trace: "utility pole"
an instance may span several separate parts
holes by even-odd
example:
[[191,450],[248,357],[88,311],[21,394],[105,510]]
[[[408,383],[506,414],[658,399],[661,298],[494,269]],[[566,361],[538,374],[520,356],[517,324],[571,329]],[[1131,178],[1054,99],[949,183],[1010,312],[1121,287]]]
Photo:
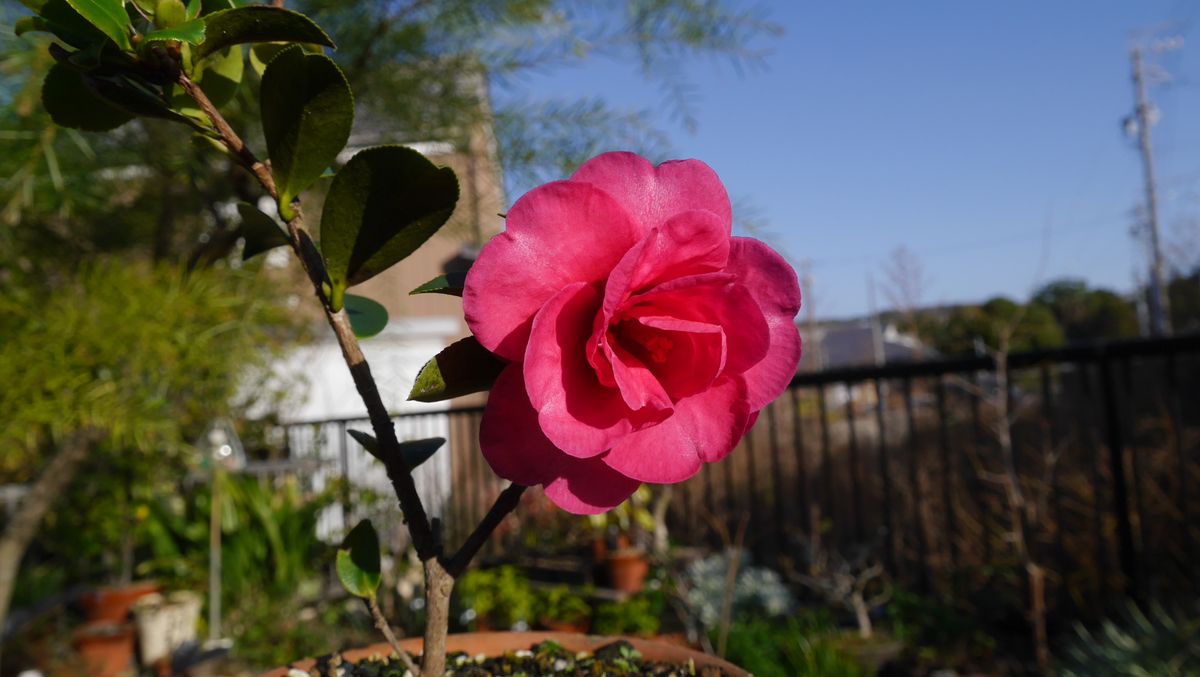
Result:
[[1148,230],[1151,259],[1149,275],[1149,297],[1148,301],[1151,336],[1162,336],[1170,333],[1170,325],[1164,263],[1160,239],[1158,205],[1150,129],[1153,122],[1153,111],[1147,97],[1141,47],[1134,47],[1131,51],[1132,73],[1136,99],[1135,115],[1139,146],[1143,166],[1144,180],[1146,226]]

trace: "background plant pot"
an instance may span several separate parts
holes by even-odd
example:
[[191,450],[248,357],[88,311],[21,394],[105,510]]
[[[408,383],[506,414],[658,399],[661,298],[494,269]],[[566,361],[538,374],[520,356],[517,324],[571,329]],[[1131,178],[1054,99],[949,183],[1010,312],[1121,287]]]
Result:
[[[628,641],[648,661],[682,665],[692,660],[698,669],[710,666],[719,668],[732,677],[750,677],[749,673],[721,659],[684,647],[658,641],[628,637],[608,637],[570,633],[546,632],[491,632],[452,634],[447,639],[447,652],[464,652],[470,655],[498,656],[508,651],[527,650],[535,644],[551,639],[570,652],[592,651],[618,640]],[[382,643],[363,648],[341,652],[344,659],[355,662],[372,657],[390,656],[392,652],[389,645]],[[310,658],[264,673],[259,677],[286,677],[290,667],[308,671],[315,665],[315,660]],[[415,655],[421,652],[423,641],[419,638],[411,638],[400,641],[401,648]]]
[[99,588],[84,595],[81,600],[84,610],[89,621],[105,621],[113,623],[122,623],[126,621],[135,602],[142,597],[160,591],[161,585],[151,581],[146,581],[123,586],[108,586]]
[[88,675],[95,677],[117,677],[132,673],[133,664],[135,628],[129,623],[120,624],[104,621],[91,621],[75,631],[73,638],[73,645],[88,668]]
[[642,591],[645,578],[649,570],[649,564],[641,550],[633,549],[621,549],[609,554],[606,561],[609,583],[616,590],[629,593],[637,593]]
[[551,618],[543,617],[538,620],[539,625],[548,630],[553,632],[581,634],[587,632],[590,626],[590,619],[586,618],[571,621]]

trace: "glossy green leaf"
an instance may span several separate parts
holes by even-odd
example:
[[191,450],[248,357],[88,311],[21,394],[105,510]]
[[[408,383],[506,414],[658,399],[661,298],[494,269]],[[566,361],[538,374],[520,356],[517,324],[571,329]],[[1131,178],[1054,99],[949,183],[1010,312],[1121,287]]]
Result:
[[165,119],[182,123],[203,131],[204,127],[195,120],[175,111],[166,103],[161,92],[151,83],[137,79],[133,76],[119,75],[93,76],[84,75],[84,81],[93,92],[113,106],[135,115]]
[[153,41],[176,41],[196,45],[201,43],[205,36],[205,24],[201,19],[190,20],[170,28],[161,29],[146,34],[143,39],[148,42]]
[[161,28],[171,28],[183,24],[188,20],[187,15],[187,10],[182,0],[156,0],[153,17],[156,25]]
[[450,273],[436,277],[409,292],[410,295],[415,295],[431,293],[443,294],[462,297],[465,281],[466,273]]
[[241,232],[244,242],[242,261],[246,260],[277,247],[289,244],[290,240],[285,231],[278,225],[276,221],[253,206],[241,201],[237,206],[237,210],[242,219]]
[[374,300],[360,296],[348,294],[344,296],[344,307],[355,335],[361,339],[369,338],[378,334],[386,327],[388,320],[388,314],[386,308]]
[[[191,70],[191,77],[215,106],[220,107],[232,100],[243,82],[245,69],[245,59],[241,46],[234,46],[195,63]],[[177,87],[172,97],[172,104],[178,110],[186,109],[199,110],[189,96]]]
[[42,94],[43,105],[55,123],[61,126],[89,131],[105,131],[113,129],[131,120],[133,116],[101,99],[85,84],[83,76],[62,63],[56,63],[50,69],[43,83]]
[[332,300],[335,304],[346,287],[363,282],[409,256],[444,224],[453,211],[458,198],[458,182],[452,170],[435,165],[415,150],[399,146],[381,146],[367,149],[355,155],[334,177],[325,201],[321,225],[322,251],[333,290]]
[[[410,470],[414,470],[434,455],[446,442],[445,438],[436,437],[400,442],[399,444],[401,455],[406,467]],[[348,430],[349,434],[373,456],[378,458],[380,454],[378,442],[374,436],[366,432],[355,430]]]
[[374,599],[381,581],[380,550],[378,535],[369,520],[364,519],[357,524],[346,537],[336,556],[336,569],[339,580],[348,592],[359,597]]
[[70,46],[82,49],[96,46],[101,43],[107,43],[107,36],[90,23],[70,6],[65,0],[48,0],[42,6],[38,13],[47,23],[49,28],[57,37]]
[[196,58],[202,58],[213,51],[237,44],[261,42],[289,42],[312,43],[334,48],[334,43],[320,27],[306,16],[289,10],[262,5],[256,5],[213,12],[204,17],[207,27],[207,40],[197,49]]
[[425,402],[436,402],[490,389],[506,364],[480,345],[474,337],[470,336],[451,344],[423,366],[418,374],[408,399]]
[[68,4],[81,16],[111,39],[122,49],[128,51],[132,50],[130,38],[131,25],[130,18],[125,9],[123,0],[67,0]]
[[262,78],[261,93],[261,112],[264,134],[279,195],[280,215],[290,221],[292,199],[318,179],[326,169],[333,164],[349,137],[354,117],[354,103],[349,84],[340,69],[327,56],[308,54],[298,45],[282,50],[269,64]]
[[189,0],[189,1],[186,7],[186,19],[189,20],[196,19],[200,14],[203,7],[203,3],[202,0]]

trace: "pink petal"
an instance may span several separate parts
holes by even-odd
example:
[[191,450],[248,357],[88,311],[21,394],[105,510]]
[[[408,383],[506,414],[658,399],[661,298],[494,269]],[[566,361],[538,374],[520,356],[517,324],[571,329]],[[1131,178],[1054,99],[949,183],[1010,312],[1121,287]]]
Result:
[[587,162],[572,175],[571,180],[593,184],[616,198],[631,216],[643,235],[652,228],[663,224],[674,215],[691,210],[704,210],[714,213],[726,227],[731,223],[731,205],[726,191],[715,172],[706,164],[697,160],[684,160],[667,162],[655,167],[645,159],[630,152],[613,152],[600,155]]
[[751,238],[735,237],[733,242],[727,271],[737,276],[738,281],[748,289],[760,307],[769,327],[770,347],[765,357],[744,372],[751,407],[755,410],[761,409],[780,395],[787,387],[795,375],[802,351],[801,340],[794,320],[801,307],[801,295],[795,271],[784,259],[762,242]]
[[577,282],[595,282],[605,279],[620,259],[639,239],[637,229],[624,209],[608,194],[586,183],[558,181],[535,188],[517,201],[507,214],[506,230],[486,244],[468,273],[463,296],[464,312],[467,324],[483,346],[511,361],[520,361],[524,353],[532,320],[538,309],[565,286]]
[[648,409],[668,414],[672,406],[671,400],[656,376],[638,357],[626,350],[618,344],[613,345],[605,340],[604,349],[611,366],[616,385],[626,405],[634,411]]
[[770,346],[770,329],[758,304],[749,290],[727,273],[711,273],[673,280],[631,299],[627,314],[631,316],[658,315],[718,325],[723,329],[727,342],[727,356],[726,373],[740,373],[763,360]]
[[559,468],[573,460],[554,447],[539,428],[537,413],[530,403],[525,387],[521,365],[513,362],[503,370],[491,389],[480,427],[480,444],[483,455],[495,473],[505,479],[526,486],[548,483],[558,477]]
[[623,318],[615,333],[618,344],[637,356],[653,373],[658,381],[673,400],[693,395],[709,387],[725,367],[727,351],[725,335],[720,325],[662,316],[632,316]]
[[619,441],[603,459],[605,463],[624,475],[646,482],[667,484],[686,480],[697,472],[704,462],[713,462],[725,457],[739,442],[746,428],[750,414],[745,384],[737,377],[723,379],[705,392],[677,401],[674,415],[661,423],[630,434]]
[[533,407],[538,411],[540,427],[557,448],[572,456],[584,458],[603,453],[617,440],[634,429],[638,416],[626,406],[619,392],[600,383],[586,357],[585,349],[601,300],[599,292],[590,284],[577,282],[565,287],[545,304],[534,319],[523,366],[526,387]]
[[629,250],[612,271],[605,286],[603,309],[605,321],[610,320],[629,297],[654,285],[689,276],[719,271],[726,265],[730,249],[729,222],[722,223],[716,215],[705,211],[690,210],[673,216],[661,227],[654,228],[640,241]]
[[610,468],[599,458],[587,459],[570,459],[560,470],[557,478],[544,486],[545,495],[561,509],[576,514],[596,514],[606,512],[623,502],[642,484]]

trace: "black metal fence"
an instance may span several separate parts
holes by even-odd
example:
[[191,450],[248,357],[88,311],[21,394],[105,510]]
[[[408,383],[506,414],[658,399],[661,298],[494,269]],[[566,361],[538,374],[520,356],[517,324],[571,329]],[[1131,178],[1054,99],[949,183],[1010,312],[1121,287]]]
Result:
[[[738,450],[674,489],[667,522],[676,541],[717,546],[741,530],[745,545],[761,560],[784,569],[804,567],[814,551],[879,558],[900,585],[964,599],[982,591],[1021,601],[1022,572],[1017,537],[1024,539],[1031,557],[1047,570],[1047,600],[1051,613],[1100,613],[1112,599],[1172,596],[1200,591],[1196,561],[1200,431],[1200,335],[1010,354],[1002,374],[991,357],[945,359],[799,375],[781,398],[764,410]],[[424,489],[438,489],[435,509],[453,533],[468,530],[503,487],[477,451],[480,407],[396,417],[403,426],[426,420],[424,433],[447,436],[451,450]],[[365,421],[330,421],[287,428],[289,445],[301,435],[323,435],[307,452],[335,463],[338,472],[354,477],[356,466],[371,460],[345,439],[347,427],[365,427]]]

